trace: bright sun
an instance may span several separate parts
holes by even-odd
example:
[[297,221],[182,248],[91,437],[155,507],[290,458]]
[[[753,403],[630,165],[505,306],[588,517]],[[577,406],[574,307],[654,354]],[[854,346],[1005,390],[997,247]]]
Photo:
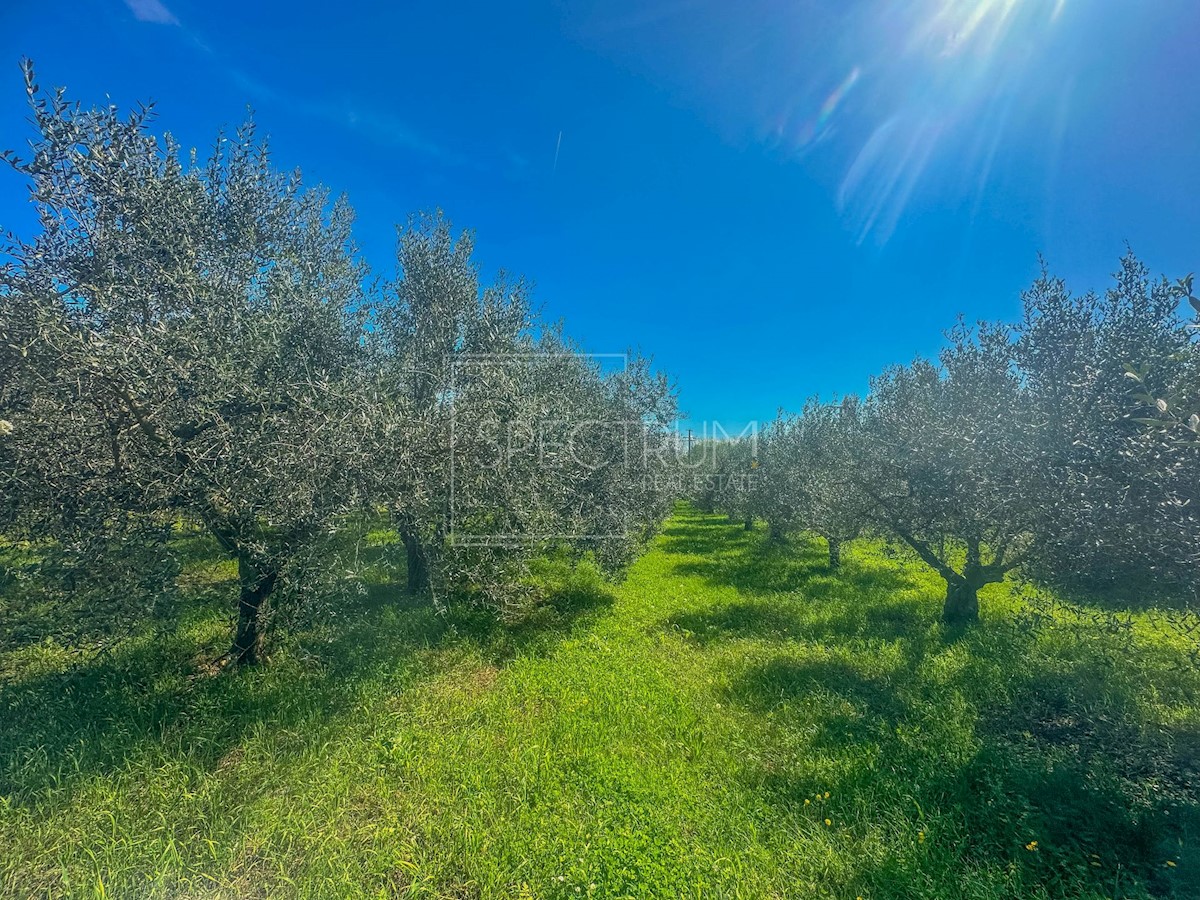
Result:
[[[849,63],[844,77],[800,135],[801,146],[815,144],[831,134],[838,113],[849,113],[849,127],[857,126],[865,134],[839,189],[839,206],[864,240],[886,241],[938,151],[952,142],[956,148],[955,165],[968,170],[964,175],[980,189],[986,183],[996,148],[1014,110],[1028,95],[1023,93],[1029,76],[1044,55],[1046,40],[1062,17],[1067,0],[921,0],[906,2],[872,0],[861,23],[867,36],[860,56]],[[847,99],[855,94],[851,110]]]

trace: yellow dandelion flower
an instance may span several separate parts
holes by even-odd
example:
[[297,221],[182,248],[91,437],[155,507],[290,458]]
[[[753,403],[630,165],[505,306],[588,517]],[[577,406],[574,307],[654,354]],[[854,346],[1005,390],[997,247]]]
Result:
[[824,799],[829,799],[830,797],[830,792],[826,791],[823,796],[824,796]]
[[832,823],[831,819],[827,818],[824,821],[824,822],[826,826],[830,826],[833,824]]
[[1028,851],[1036,851],[1039,843],[1035,840],[1026,844],[1025,847]]
[[806,806],[811,804],[811,802],[810,800],[806,798],[804,801],[804,805]]
[[918,832],[918,841],[922,843],[925,841],[925,833],[923,830]]

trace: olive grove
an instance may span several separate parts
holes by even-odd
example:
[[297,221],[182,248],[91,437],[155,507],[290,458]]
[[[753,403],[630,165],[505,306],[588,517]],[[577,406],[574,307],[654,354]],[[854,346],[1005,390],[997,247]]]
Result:
[[371,516],[390,515],[405,549],[409,586],[443,603],[451,593],[507,610],[525,601],[525,566],[532,555],[563,544],[616,565],[653,531],[672,499],[664,434],[674,411],[674,389],[641,358],[617,371],[603,371],[536,315],[520,280],[481,285],[468,234],[457,237],[441,216],[416,217],[400,232],[397,280],[379,288],[353,244],[349,203],[277,170],[252,124],[219,138],[207,159],[151,132],[152,110],[88,109],[40,88],[28,63],[25,72],[34,132],[27,152],[3,157],[26,180],[41,226],[32,238],[7,237],[0,262],[0,535],[36,552],[44,589],[130,607],[130,616],[144,615],[177,575],[179,537],[198,528],[236,562],[238,590],[228,662],[256,662],[271,611],[290,598],[334,595],[345,578],[337,556]]
[[[1044,273],[1023,296],[1023,315],[1017,324],[956,325],[938,359],[892,367],[872,380],[867,397],[830,406],[811,400],[799,415],[781,415],[761,436],[762,466],[754,515],[766,519],[773,535],[807,529],[828,539],[833,564],[839,544],[864,531],[900,542],[946,580],[944,620],[954,624],[974,622],[979,616],[978,590],[1018,569],[1024,577],[1061,587],[1105,589],[1139,602],[1162,590],[1191,596],[1200,546],[1197,514],[1200,450],[1195,438],[1200,419],[1189,412],[1196,404],[1198,355],[1190,326],[1179,316],[1179,301],[1189,296],[1189,283],[1151,278],[1144,264],[1128,255],[1105,294],[1071,295],[1063,282]],[[739,519],[746,515],[742,498],[726,498],[721,506]]]
[[0,249],[0,537],[36,558],[42,600],[87,599],[132,621],[149,616],[178,576],[181,537],[204,533],[236,564],[237,590],[227,662],[256,662],[272,612],[315,595],[335,600],[348,585],[345,549],[381,516],[395,529],[409,588],[440,606],[467,599],[509,615],[536,603],[530,564],[547,553],[587,554],[611,570],[628,561],[683,494],[750,527],[762,518],[776,541],[802,529],[821,535],[837,568],[843,545],[863,534],[893,539],[933,568],[947,583],[943,619],[958,625],[979,618],[978,590],[1010,573],[1067,588],[1189,591],[1196,581],[1200,468],[1200,355],[1178,307],[1191,296],[1191,280],[1156,280],[1129,255],[1106,293],[1077,296],[1045,272],[1023,296],[1019,322],[953,327],[938,358],[890,368],[872,380],[866,396],[784,413],[751,440],[702,442],[684,454],[669,430],[677,409],[673,385],[636,352],[614,360],[586,355],[534,308],[527,283],[501,274],[489,283],[478,270],[471,233],[455,231],[441,213],[413,216],[398,232],[395,277],[374,277],[354,244],[350,204],[275,167],[252,122],[218,140],[205,158],[152,131],[152,110],[87,109],[41,87],[25,64],[33,134],[27,150],[3,158],[25,180],[39,224],[33,236],[7,235]]

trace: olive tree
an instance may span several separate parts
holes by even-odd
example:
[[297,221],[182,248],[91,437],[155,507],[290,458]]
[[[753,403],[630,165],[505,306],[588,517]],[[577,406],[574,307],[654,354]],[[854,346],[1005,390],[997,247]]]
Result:
[[759,490],[760,462],[758,455],[758,437],[750,438],[744,437],[731,440],[715,440],[705,444],[705,476],[701,483],[702,492],[712,494],[712,504],[733,519],[741,521],[745,530],[751,530],[755,519],[763,514],[763,499]]
[[1030,574],[1059,584],[1144,590],[1147,574],[1162,582],[1192,580],[1197,550],[1197,492],[1200,481],[1185,415],[1184,428],[1165,431],[1146,427],[1162,413],[1186,408],[1194,396],[1200,364],[1190,332],[1176,310],[1191,285],[1151,278],[1145,266],[1131,255],[1123,259],[1111,287],[1102,294],[1072,295],[1063,282],[1044,273],[1024,296],[1024,313],[1017,330],[1015,358],[1021,374],[1024,397],[1039,428],[1030,465],[1045,473],[1046,491],[1037,509],[1038,551],[1030,561]]
[[681,484],[681,492],[696,508],[705,513],[713,513],[717,508],[723,488],[722,478],[725,465],[726,442],[707,437],[685,442],[679,452],[680,470],[684,478]]
[[[376,495],[388,506],[406,548],[408,585],[413,592],[430,588],[430,570],[446,540],[451,514],[451,488],[455,418],[484,399],[471,377],[476,374],[472,361],[498,357],[517,359],[531,348],[531,316],[523,283],[500,280],[484,288],[472,258],[473,236],[468,232],[455,239],[449,222],[439,214],[414,217],[400,233],[397,251],[399,274],[380,308],[372,345],[380,371]],[[513,383],[508,376],[493,387],[501,394]],[[490,398],[502,407],[505,399],[495,394]]]
[[[870,503],[855,479],[856,455],[862,440],[858,400],[849,396],[841,404],[824,404],[815,398],[809,399],[800,415],[781,414],[771,426],[764,441],[765,500],[768,519],[784,522],[789,529],[804,528],[819,535],[827,541],[830,568],[840,566],[842,546],[860,535],[867,523]],[[773,531],[786,526],[778,524]]]
[[520,589],[529,560],[557,546],[592,555],[609,570],[629,560],[669,511],[674,494],[666,427],[673,414],[673,390],[646,360],[634,357],[621,371],[605,372],[600,363],[549,332],[540,336],[532,353],[470,360],[461,368],[450,404],[453,418],[451,530],[441,554],[449,582],[469,583],[474,594],[489,604],[506,610],[529,599]]
[[300,590],[325,567],[311,564],[342,515],[356,506],[370,407],[360,381],[362,268],[351,240],[351,209],[320,189],[305,190],[299,175],[278,173],[250,124],[218,142],[206,161],[151,133],[149,108],[123,117],[115,107],[88,109],[67,102],[62,91],[42,92],[28,63],[25,71],[34,131],[27,153],[4,157],[27,180],[41,228],[30,240],[9,238],[0,287],[0,417],[5,424],[3,485],[9,529],[70,555],[78,573],[116,573],[135,553],[147,558],[135,570],[169,577],[169,540],[181,522],[202,527],[238,565],[239,597],[229,661],[252,664],[259,656],[267,608],[275,595]]
[[945,579],[947,587],[942,617],[949,624],[964,624],[978,619],[978,590],[1021,564],[1034,546],[1036,515],[1045,487],[1045,474],[1029,466],[1035,425],[1022,402],[1021,382],[1012,364],[1013,352],[1008,329],[983,325],[974,333],[961,324],[949,334],[949,344],[936,365],[922,359],[906,367],[896,367],[874,379],[862,412],[862,440],[855,455],[854,478],[867,501],[873,526],[901,540]]

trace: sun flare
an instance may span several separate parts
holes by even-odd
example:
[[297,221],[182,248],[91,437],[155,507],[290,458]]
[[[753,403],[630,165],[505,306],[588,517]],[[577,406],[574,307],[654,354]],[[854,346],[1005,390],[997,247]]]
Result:
[[964,168],[964,177],[978,190],[986,183],[995,148],[1013,111],[1028,98],[1028,78],[1044,57],[1049,37],[1062,21],[1066,0],[931,0],[903,4],[880,0],[866,6],[863,17],[855,22],[854,54],[822,103],[798,131],[793,143],[803,152],[827,139],[836,130],[858,136],[857,149],[849,160],[838,193],[839,208],[862,240],[887,241],[929,166],[953,144],[957,149],[955,159],[945,164]]

